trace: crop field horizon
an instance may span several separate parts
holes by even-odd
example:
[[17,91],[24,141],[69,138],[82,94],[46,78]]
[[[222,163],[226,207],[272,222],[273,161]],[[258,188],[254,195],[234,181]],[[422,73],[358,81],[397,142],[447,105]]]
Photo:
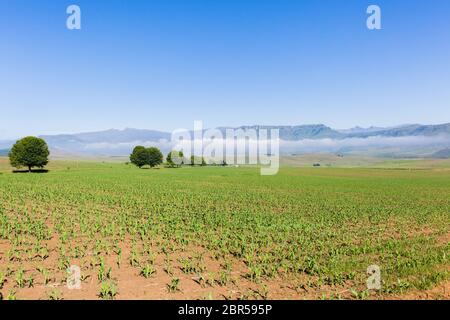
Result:
[[[12,173],[6,158],[0,158],[0,297],[12,299],[278,299],[449,299],[450,173],[448,161],[395,161],[379,163],[369,168],[302,167],[284,166],[276,176],[261,176],[257,167],[196,167],[141,169],[120,162],[66,161],[51,161],[47,173]],[[367,268],[372,265],[380,266],[381,286],[379,290],[367,290]],[[81,289],[69,289],[67,268],[76,265],[81,269]]]

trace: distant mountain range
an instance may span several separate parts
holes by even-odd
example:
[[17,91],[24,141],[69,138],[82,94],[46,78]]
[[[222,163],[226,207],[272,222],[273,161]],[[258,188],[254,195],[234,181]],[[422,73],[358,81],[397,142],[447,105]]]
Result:
[[450,157],[450,148],[445,148],[447,149],[443,149],[436,152],[431,156],[432,158],[441,159],[449,159]]
[[[381,128],[377,127],[363,128],[357,127],[350,129],[339,130],[331,128],[322,124],[312,125],[284,126],[241,126],[242,129],[280,129],[280,139],[290,141],[294,141],[306,139],[323,139],[327,138],[332,139],[361,138],[365,138],[377,136],[388,137],[422,136],[431,136],[445,134],[450,135],[450,123],[437,125],[423,125],[415,124],[398,126],[398,127]],[[225,128],[218,128],[223,130]]]
[[104,131],[83,133],[59,135],[46,135],[40,136],[50,144],[69,143],[122,143],[134,141],[157,141],[163,139],[171,140],[171,133],[151,130],[133,129],[127,128],[123,130],[112,129]]
[[[448,149],[450,149],[450,123],[436,125],[428,125],[412,124],[386,128],[378,127],[363,128],[359,127],[348,129],[334,129],[322,124],[312,125],[282,126],[242,126],[234,129],[279,129],[282,153],[303,153],[326,152],[353,153],[363,153],[376,155],[403,156],[431,156],[448,157]],[[107,155],[111,156],[128,155],[133,147],[138,144],[151,145],[156,145],[165,151],[170,149],[171,133],[167,132],[151,130],[127,128],[123,130],[114,129],[103,131],[71,134],[49,135],[41,136],[49,145],[53,153],[61,155],[67,154],[74,155]],[[0,155],[5,155],[15,141],[0,141]],[[222,127],[218,129],[224,133],[228,127]]]

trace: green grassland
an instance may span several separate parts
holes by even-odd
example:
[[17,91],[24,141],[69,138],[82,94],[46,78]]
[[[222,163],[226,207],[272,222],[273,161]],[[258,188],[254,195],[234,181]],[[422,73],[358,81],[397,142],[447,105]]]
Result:
[[[168,295],[155,297],[202,298],[205,293],[231,298],[382,298],[432,289],[449,280],[450,171],[445,161],[403,163],[399,161],[378,163],[367,168],[299,167],[282,167],[277,176],[260,176],[258,168],[213,167],[141,169],[121,163],[74,161],[52,161],[46,174],[12,173],[4,157],[0,162],[0,292],[25,298],[31,296],[27,293],[51,281],[64,282],[66,267],[75,262],[82,266],[82,273],[96,280],[89,282],[100,298],[127,298],[119,276],[125,265],[135,271],[136,281],[160,281]],[[382,274],[382,289],[376,292],[366,292],[367,266],[379,264]],[[64,292],[64,298],[71,298],[71,292]],[[88,293],[82,298],[96,298]]]
[[281,165],[289,167],[311,167],[313,163],[317,163],[324,167],[329,167],[352,168],[358,167],[385,168],[425,169],[441,168],[446,169],[450,169],[450,159],[424,159],[420,158],[414,159],[399,159],[376,157],[357,155],[351,155],[339,156],[335,154],[306,154],[300,155],[281,156]]

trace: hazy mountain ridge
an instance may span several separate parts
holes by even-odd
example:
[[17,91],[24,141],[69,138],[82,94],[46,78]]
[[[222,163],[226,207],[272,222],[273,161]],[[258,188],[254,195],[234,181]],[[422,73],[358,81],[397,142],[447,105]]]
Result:
[[[450,123],[445,124],[433,125],[424,125],[416,124],[404,125],[393,127],[384,128],[380,127],[373,127],[365,128],[357,127],[349,129],[345,129],[341,130],[332,128],[322,124],[290,126],[261,126],[257,125],[251,126],[242,126],[237,128],[240,129],[280,129],[280,139],[290,141],[306,139],[323,139],[327,138],[334,139],[361,138],[365,138],[377,136],[388,137],[422,136],[446,135],[450,135]],[[229,127],[218,128],[223,130]]]
[[412,136],[430,136],[446,134],[450,135],[450,123],[445,124],[435,125],[425,125],[415,124],[392,128],[384,129],[376,131],[353,133],[348,134],[347,137],[349,138],[353,137],[364,138],[372,136],[397,137]]
[[123,130],[112,129],[104,131],[80,133],[74,134],[50,135],[39,136],[50,143],[70,142],[73,143],[118,143],[144,140],[153,141],[157,141],[161,139],[165,139],[169,140],[171,137],[170,133],[152,130],[126,128]]
[[[327,152],[349,153],[391,154],[395,156],[406,155],[437,156],[442,157],[446,156],[446,150],[450,148],[450,123],[435,125],[428,125],[412,124],[386,128],[376,127],[363,128],[359,127],[348,129],[334,129],[322,124],[287,126],[251,125],[234,128],[230,127],[223,127],[217,128],[225,135],[227,129],[278,129],[281,141],[280,148],[282,153],[304,153]],[[153,130],[127,128],[122,130],[112,129],[103,131],[54,135],[45,135],[39,136],[46,140],[53,152],[60,154],[80,154],[127,155],[136,144],[155,145],[166,151],[170,149],[171,133]],[[15,142],[16,141],[0,141],[0,149],[4,156]]]
[[268,130],[275,129],[279,129],[279,135],[280,139],[290,141],[305,139],[315,139],[332,138],[334,139],[339,138],[343,138],[346,136],[336,130],[322,124],[314,124],[312,125],[284,126],[267,126],[262,125],[244,126],[239,127],[235,128],[231,127],[221,127],[217,129],[221,130],[224,134],[226,129],[241,129],[245,130],[250,129],[256,129],[254,130],[264,129]]
[[431,158],[442,159],[449,159],[450,157],[450,148],[446,148],[438,151],[432,154]]

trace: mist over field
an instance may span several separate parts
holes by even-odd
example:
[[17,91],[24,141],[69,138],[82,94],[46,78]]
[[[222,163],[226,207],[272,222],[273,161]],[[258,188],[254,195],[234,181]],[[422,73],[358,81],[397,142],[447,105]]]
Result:
[[360,152],[362,153],[371,149],[380,150],[387,148],[398,148],[398,152],[405,151],[411,151],[414,149],[420,149],[425,148],[427,149],[442,148],[450,146],[450,135],[440,135],[435,137],[419,136],[393,137],[388,137],[376,136],[365,138],[328,139],[319,139],[317,140],[307,139],[296,141],[283,141],[280,143],[282,151],[286,153],[304,153],[327,152],[336,152],[340,153],[355,152]]
[[[397,137],[382,137],[378,136],[363,138],[329,139],[331,138],[319,139],[304,139],[296,141],[280,140],[280,154],[293,154],[330,152],[337,153],[359,152],[363,153],[370,149],[398,148],[398,151],[410,151],[417,148],[434,149],[444,148],[450,146],[450,135],[441,135],[434,137],[419,136]],[[89,143],[78,148],[66,150],[75,153],[112,155],[114,156],[127,155],[133,147],[137,145],[150,146],[155,146],[167,152],[173,147],[173,143],[167,140],[147,141],[138,140],[136,141],[112,143],[108,142]],[[250,139],[249,144],[255,144],[258,142]]]

